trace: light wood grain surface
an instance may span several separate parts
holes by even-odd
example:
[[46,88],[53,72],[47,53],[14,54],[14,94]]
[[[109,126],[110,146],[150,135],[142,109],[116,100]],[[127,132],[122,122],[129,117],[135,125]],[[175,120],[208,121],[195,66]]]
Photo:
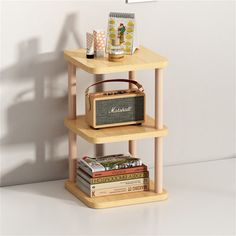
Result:
[[[75,119],[76,117],[76,68],[73,64],[69,63],[68,64],[68,118],[71,119]],[[77,148],[77,137],[73,132],[69,130],[68,134],[68,138],[69,166],[69,177],[70,181],[74,181],[75,183],[76,173],[76,168]]]
[[167,66],[168,60],[160,55],[140,45],[140,48],[132,55],[126,55],[125,60],[120,62],[114,62],[108,61],[107,57],[102,58],[88,59],[86,57],[86,50],[82,49],[68,50],[64,51],[64,55],[65,59],[75,65],[75,66],[93,74],[105,74],[109,73],[122,72],[140,70],[148,69],[163,68]]
[[165,189],[162,193],[158,194],[154,192],[154,185],[152,181],[150,183],[150,191],[137,192],[133,193],[113,195],[108,196],[96,197],[91,198],[81,191],[74,182],[70,182],[69,180],[65,182],[65,188],[69,191],[89,207],[94,208],[106,208],[122,206],[137,204],[151,202],[166,200],[168,197],[167,191],[166,193]]
[[[155,128],[158,129],[162,129],[163,127],[163,73],[162,69],[155,69]],[[163,138],[161,137],[155,137],[154,144],[155,151],[154,152],[155,157],[154,155],[155,161],[154,160],[155,171],[155,175],[154,173],[155,179],[155,192],[160,193],[163,191]]]
[[163,129],[159,130],[155,129],[154,119],[146,115],[146,120],[144,124],[140,125],[132,125],[116,127],[97,129],[92,128],[86,123],[85,116],[77,116],[77,120],[71,120],[66,118],[64,121],[66,127],[70,129],[73,132],[79,135],[86,140],[91,143],[107,143],[124,141],[140,139],[146,138],[166,136],[169,130],[164,125]]

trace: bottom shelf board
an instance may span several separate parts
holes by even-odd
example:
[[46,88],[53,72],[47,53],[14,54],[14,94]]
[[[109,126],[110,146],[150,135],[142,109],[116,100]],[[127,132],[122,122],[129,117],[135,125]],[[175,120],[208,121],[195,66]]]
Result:
[[91,208],[95,208],[97,209],[102,208],[106,208],[122,206],[137,204],[144,203],[159,201],[166,200],[168,197],[168,193],[164,190],[162,193],[158,194],[154,192],[154,184],[151,180],[150,185],[150,191],[136,192],[135,193],[121,194],[108,196],[96,197],[91,198],[84,193],[77,187],[76,183],[75,183],[68,180],[65,183],[65,188],[79,199],[86,205]]

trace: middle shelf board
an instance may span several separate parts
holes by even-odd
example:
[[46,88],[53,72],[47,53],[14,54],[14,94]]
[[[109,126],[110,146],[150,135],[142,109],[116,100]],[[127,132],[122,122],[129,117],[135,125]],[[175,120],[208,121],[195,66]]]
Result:
[[91,143],[98,144],[105,143],[118,142],[130,140],[144,139],[147,138],[167,136],[168,132],[168,129],[165,125],[164,128],[160,130],[155,129],[155,123],[154,119],[149,116],[146,116],[146,120],[144,124],[140,125],[130,125],[114,127],[108,128],[94,129],[89,126],[88,125],[85,120],[85,116],[77,116],[77,119],[72,120],[65,118],[64,122],[66,127],[76,134],[80,136],[86,140]]

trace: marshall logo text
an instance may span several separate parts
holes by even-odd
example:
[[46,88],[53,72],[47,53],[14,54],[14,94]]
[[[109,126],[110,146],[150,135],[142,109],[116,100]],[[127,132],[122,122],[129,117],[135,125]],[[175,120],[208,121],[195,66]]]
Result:
[[129,112],[133,109],[132,108],[131,106],[127,107],[121,107],[123,108],[116,107],[112,107],[110,111],[108,112],[109,114],[112,113],[118,113]]

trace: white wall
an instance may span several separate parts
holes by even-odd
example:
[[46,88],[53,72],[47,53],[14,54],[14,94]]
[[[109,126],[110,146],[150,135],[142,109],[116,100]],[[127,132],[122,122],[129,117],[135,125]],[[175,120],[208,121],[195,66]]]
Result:
[[[164,100],[165,110],[165,122],[169,128],[169,135],[165,140],[165,165],[232,157],[235,152],[235,36],[235,3],[231,1],[160,1],[152,3],[126,5],[123,0],[117,1],[32,1],[2,2],[1,9],[1,67],[0,90],[1,94],[0,125],[1,185],[7,185],[65,178],[67,174],[67,131],[63,126],[63,120],[67,112],[67,87],[66,64],[63,58],[63,50],[69,48],[85,47],[85,33],[94,29],[106,28],[109,11],[135,12],[138,23],[140,43],[166,56],[170,62],[165,72],[165,96]],[[153,71],[146,71],[137,73],[137,78],[143,85],[148,96],[147,110],[153,116],[153,101],[154,89]],[[83,92],[88,85],[93,82],[94,77],[78,70],[78,103],[79,113],[83,113],[84,108],[83,99]],[[138,153],[141,158],[152,167],[153,163],[153,141],[149,139],[142,141],[138,141]],[[86,154],[94,155],[94,147],[79,138],[79,156]],[[125,143],[106,145],[106,153],[127,151]],[[107,75],[106,78],[124,77],[126,74]]]

